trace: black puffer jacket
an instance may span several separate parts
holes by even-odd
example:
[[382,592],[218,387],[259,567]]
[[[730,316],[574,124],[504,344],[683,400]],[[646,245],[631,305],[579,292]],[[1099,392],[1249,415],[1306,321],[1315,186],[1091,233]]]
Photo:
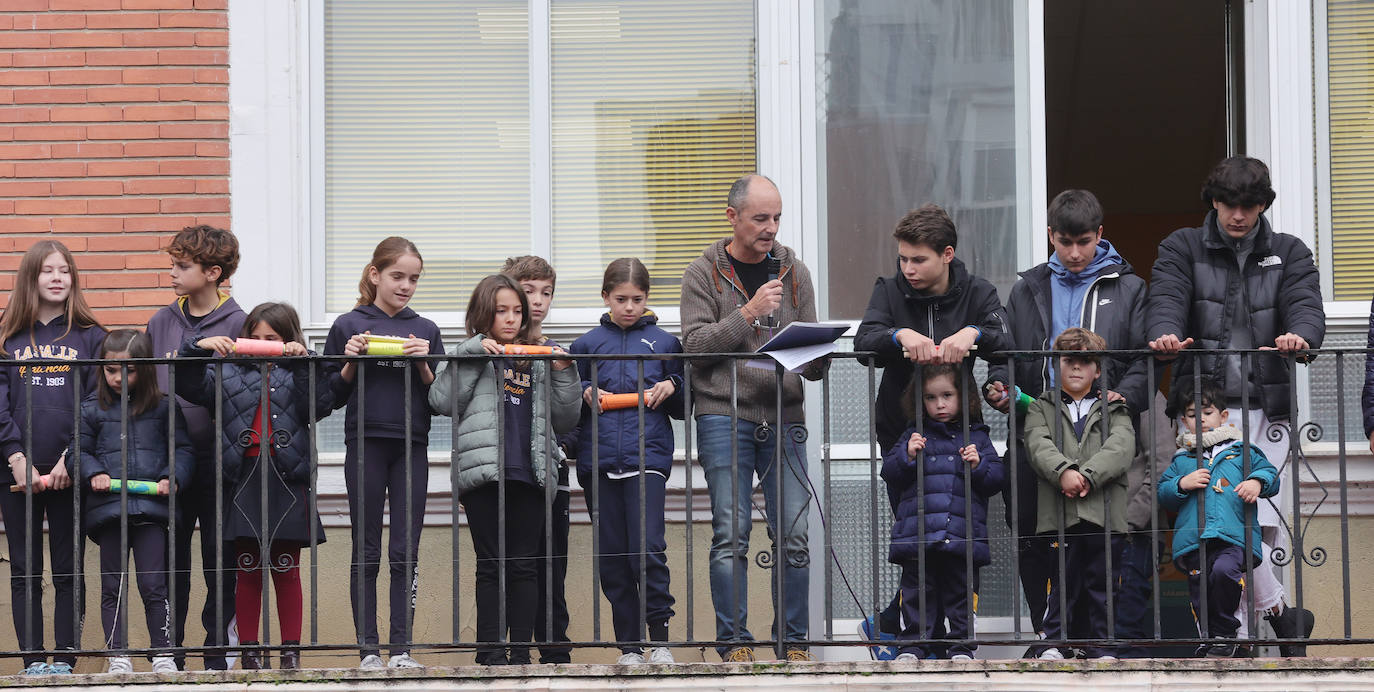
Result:
[[[1104,337],[1110,349],[1145,349],[1145,313],[1148,287],[1128,263],[1123,262],[1099,272],[1085,295],[1080,326]],[[1055,335],[1051,335],[1052,273],[1047,262],[1020,273],[1020,280],[1012,287],[1007,305],[1012,348],[1031,350],[1050,350]],[[1149,407],[1151,386],[1147,381],[1146,364],[1144,358],[1114,358],[1107,361],[1105,371],[1109,388],[1123,395],[1134,416]],[[1050,358],[1016,360],[1015,384],[1025,393],[1037,398],[1048,387]],[[988,381],[1008,383],[1008,361],[990,365]]]
[[[938,296],[919,295],[900,272],[891,277],[879,277],[854,340],[855,351],[873,351],[877,353],[876,364],[884,369],[877,397],[877,438],[883,450],[890,449],[907,425],[901,404],[901,396],[912,375],[913,367],[891,336],[900,329],[910,328],[938,343],[971,324],[981,331],[975,354],[987,360],[995,360],[994,352],[1010,348],[1006,313],[999,301],[995,287],[986,280],[969,274],[961,260],[956,258],[949,264],[950,286],[946,293]],[[972,358],[965,361],[971,374]]]
[[[1278,336],[1290,332],[1303,337],[1313,349],[1321,346],[1326,326],[1318,273],[1310,249],[1297,237],[1273,232],[1266,217],[1260,217],[1253,245],[1242,274],[1238,271],[1235,252],[1222,237],[1214,212],[1209,212],[1201,227],[1178,229],[1161,243],[1152,273],[1147,314],[1147,338],[1152,339],[1168,334],[1195,338],[1194,348],[1225,348],[1233,341],[1230,332],[1233,316],[1239,309],[1249,316],[1251,342],[1257,347],[1272,346]],[[1289,373],[1286,359],[1276,356],[1253,356],[1248,381],[1259,392],[1260,404],[1270,420],[1289,418]],[[1179,358],[1174,376],[1188,376],[1199,359],[1205,373],[1225,373],[1225,355]]]
[[[269,370],[269,395],[273,430],[286,432],[290,439],[273,441],[273,462],[287,481],[308,481],[310,477],[309,435],[310,413],[307,380],[311,362],[315,363],[316,389],[314,419],[318,420],[332,413],[334,400],[326,375],[325,361],[302,358],[284,358],[274,361]],[[241,440],[251,428],[260,403],[262,378],[259,361],[231,357],[223,362],[221,391],[223,396],[221,444],[225,479],[232,482],[240,478],[246,445]],[[188,401],[214,411],[216,368],[203,362],[176,362],[176,393]],[[182,358],[211,356],[213,352],[198,348],[195,337],[189,337],[176,356]]]
[[[96,529],[119,521],[121,506],[120,493],[91,492],[90,481],[95,475],[106,474],[113,479],[156,481],[169,478],[168,429],[168,412],[175,412],[175,490],[182,492],[189,488],[194,471],[195,458],[184,418],[179,407],[170,407],[165,395],[153,409],[137,416],[131,414],[127,426],[127,470],[121,463],[122,444],[121,439],[121,406],[116,404],[104,409],[96,396],[90,396],[83,401],[79,436],[81,456],[80,478],[83,491],[83,524],[87,533],[93,536]],[[169,516],[168,497],[131,494],[127,496],[127,511],[131,521],[151,522],[167,524]]]

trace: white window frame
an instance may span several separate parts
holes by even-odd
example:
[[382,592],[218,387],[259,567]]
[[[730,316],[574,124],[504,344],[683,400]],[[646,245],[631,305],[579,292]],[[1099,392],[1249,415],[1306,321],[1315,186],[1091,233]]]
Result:
[[[324,0],[302,0],[286,3],[269,0],[232,0],[230,7],[231,211],[243,258],[234,285],[238,301],[249,306],[265,300],[287,300],[298,309],[308,336],[320,337],[339,314],[325,309],[325,175]],[[796,148],[804,114],[797,107],[799,92],[798,22],[808,14],[785,0],[757,0],[757,169],[775,178],[784,192],[785,234],[804,260],[814,265],[819,239],[803,205],[806,176],[801,175],[803,156]],[[552,214],[551,181],[550,4],[557,0],[527,0],[530,11],[530,252],[548,257],[552,240],[549,232]],[[554,307],[544,329],[552,335],[577,334],[598,322],[602,308],[566,308]],[[467,296],[451,296],[453,309],[425,313],[448,333],[461,331]],[[681,321],[676,295],[664,295],[651,303],[665,328],[676,331]]]

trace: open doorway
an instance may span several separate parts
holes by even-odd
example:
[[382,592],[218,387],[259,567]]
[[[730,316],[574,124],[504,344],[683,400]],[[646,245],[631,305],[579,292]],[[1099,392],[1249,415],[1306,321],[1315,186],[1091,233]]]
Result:
[[[1228,140],[1242,143],[1239,79],[1227,79],[1228,70],[1239,76],[1241,50],[1242,3],[1225,0],[1047,0],[1045,7],[1045,65],[1047,200],[1069,187],[1092,190],[1105,207],[1104,232],[1139,275],[1148,280],[1159,242],[1176,228],[1199,225],[1207,210],[1198,193],[1207,174],[1228,152]],[[1228,89],[1232,89],[1231,108],[1228,112]]]
[[[1240,97],[1242,2],[1223,0],[1045,0],[1045,67],[1047,200],[1069,187],[1092,190],[1103,204],[1105,235],[1140,276],[1148,280],[1160,241],[1177,228],[1199,225],[1209,208],[1200,198],[1201,185],[1213,166],[1244,140]],[[1165,562],[1160,583],[1161,631],[1166,639],[1197,636],[1190,612],[1186,577]],[[1192,646],[1153,648],[1153,656],[1191,656]],[[1043,229],[1036,230],[1044,249],[1035,259],[1039,262],[1050,253]]]

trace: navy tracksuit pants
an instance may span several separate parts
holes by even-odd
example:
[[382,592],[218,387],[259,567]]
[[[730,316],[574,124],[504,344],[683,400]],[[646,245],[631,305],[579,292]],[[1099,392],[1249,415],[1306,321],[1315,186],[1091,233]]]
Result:
[[[902,621],[901,639],[910,640],[945,638],[960,640],[972,640],[974,636],[978,584],[978,567],[974,568],[972,575],[967,574],[965,555],[927,549],[924,584],[921,583],[917,561],[912,561],[903,565],[900,588]],[[949,646],[943,655],[952,656],[959,654],[972,655],[977,646],[962,643]],[[938,651],[928,651],[921,646],[909,645],[901,647],[901,653],[912,653],[921,658]],[[926,612],[920,612],[920,591],[925,588]],[[971,608],[967,595],[971,578],[974,601]]]
[[[1121,554],[1123,537],[1119,534],[1111,535],[1112,573],[1107,572],[1108,549],[1101,528],[1081,522],[1067,532],[1063,544],[1057,546],[1051,543],[1052,572],[1044,622],[1046,639],[1052,640],[1073,639],[1107,640],[1110,636],[1107,600],[1108,591],[1117,583],[1120,575],[1120,561],[1114,557]],[[1079,646],[1090,659],[1114,652],[1098,646]],[[1067,604],[1068,618],[1060,613],[1060,592],[1062,588]],[[1065,568],[1062,583],[1058,565],[1058,553],[1063,550]],[[1048,534],[1053,540],[1057,540],[1056,534]]]
[[[1199,551],[1190,552],[1179,557],[1176,561],[1178,568],[1188,575],[1189,591],[1195,619],[1198,623],[1200,636],[1204,638],[1213,637],[1235,638],[1240,625],[1236,612],[1240,604],[1245,575],[1244,553],[1243,548],[1226,542],[1212,539],[1207,542],[1207,559],[1210,565],[1205,569],[1200,568],[1201,555]],[[1207,578],[1208,595],[1207,604],[1201,602],[1201,579]],[[1208,632],[1201,632],[1200,614],[1205,610],[1208,615]]]
[[[598,516],[599,564],[602,590],[610,604],[615,635],[619,643],[645,641],[647,627],[649,640],[667,640],[667,621],[673,616],[674,599],[669,591],[670,575],[666,560],[664,509],[666,479],[660,474],[647,472],[643,474],[643,536],[640,528],[641,502],[641,475],[620,479],[610,479],[603,473],[596,473],[596,508],[590,490],[591,474],[578,473],[589,511]],[[644,572],[645,620],[640,619],[641,568]],[[639,652],[640,646],[621,645],[622,652]]]

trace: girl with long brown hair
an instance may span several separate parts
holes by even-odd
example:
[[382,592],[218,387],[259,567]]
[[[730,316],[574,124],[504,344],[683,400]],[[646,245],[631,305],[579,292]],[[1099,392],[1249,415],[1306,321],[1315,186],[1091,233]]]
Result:
[[[501,357],[509,346],[529,343],[530,318],[527,299],[520,285],[508,276],[496,274],[485,277],[475,288],[467,308],[465,326],[469,338],[454,348],[451,355],[490,355],[494,358],[472,358],[453,361],[442,366],[428,397],[433,411],[454,417],[454,435],[458,451],[457,491],[467,517],[476,556],[477,640],[486,644],[478,649],[476,661],[482,665],[530,664],[529,643],[534,637],[538,555],[542,546],[545,485],[556,478],[556,466],[564,462],[554,438],[575,428],[579,411],[579,377],[571,360],[536,360]],[[506,601],[500,603],[500,556],[506,557]],[[500,631],[503,607],[507,632]],[[502,547],[499,527],[504,523],[506,528]],[[499,641],[512,642],[508,651]],[[504,487],[504,517],[500,499]]]
[[[72,460],[64,453],[72,437],[77,401],[94,388],[95,368],[76,368],[66,361],[93,358],[105,333],[81,294],[79,274],[72,254],[61,242],[46,240],[33,244],[22,257],[8,307],[0,321],[0,346],[5,360],[0,361],[0,452],[8,463],[0,472],[0,482],[21,486],[26,492],[0,492],[0,513],[4,520],[11,564],[11,602],[19,649],[28,653],[43,650],[42,575],[43,520],[49,525],[49,551],[55,595],[53,619],[56,649],[76,649],[80,638],[75,614],[83,609],[76,589],[80,567],[73,559],[76,518],[73,503]],[[50,666],[44,656],[25,654],[26,674],[70,673],[76,657],[59,655]]]

